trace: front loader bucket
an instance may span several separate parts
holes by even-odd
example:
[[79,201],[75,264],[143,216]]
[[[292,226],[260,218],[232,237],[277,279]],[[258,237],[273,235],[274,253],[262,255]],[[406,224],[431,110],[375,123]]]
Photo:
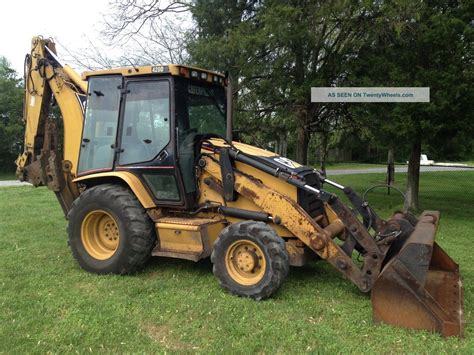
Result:
[[463,290],[460,278],[458,265],[451,259],[441,247],[434,242],[439,216],[439,211],[425,211],[421,216],[413,232],[405,242],[399,252],[386,263],[372,289],[371,297],[374,321],[386,323],[407,328],[422,329],[439,333],[445,336],[463,336]]

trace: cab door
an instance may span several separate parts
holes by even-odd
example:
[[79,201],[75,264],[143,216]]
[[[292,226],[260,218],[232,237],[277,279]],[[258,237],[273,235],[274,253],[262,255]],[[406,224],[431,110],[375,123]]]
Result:
[[119,155],[116,164],[116,170],[126,170],[140,176],[152,193],[158,205],[182,205],[182,198],[176,175],[176,170],[171,132],[173,131],[171,116],[171,85],[168,79],[134,79],[125,82],[125,93],[122,112]]
[[120,104],[122,79],[121,75],[115,75],[111,76],[99,76],[89,78],[88,96],[86,109],[84,126],[82,136],[78,170],[78,175],[83,175],[100,171],[107,171],[113,169],[114,159],[115,153]]

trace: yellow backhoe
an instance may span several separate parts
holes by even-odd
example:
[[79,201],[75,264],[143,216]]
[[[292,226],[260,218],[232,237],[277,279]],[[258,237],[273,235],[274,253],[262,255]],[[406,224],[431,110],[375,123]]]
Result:
[[[431,330],[449,336],[463,334],[463,295],[458,266],[434,240],[440,215],[435,211],[425,211],[418,219],[406,212],[396,212],[387,220],[383,220],[352,190],[326,178],[317,171],[270,152],[232,140],[232,111],[228,78],[218,73],[184,65],[145,66],[84,72],[81,77],[57,58],[54,41],[34,36],[30,53],[25,59],[25,91],[24,114],[26,125],[24,151],[16,161],[18,178],[36,186],[45,185],[55,193],[68,221],[68,237],[72,254],[83,269],[98,274],[128,274],[143,268],[151,255],[196,260],[211,257],[213,271],[221,286],[233,294],[258,300],[270,297],[279,287],[287,275],[290,265],[299,266],[318,258],[329,263],[363,292],[371,292],[374,320],[404,327]],[[323,184],[331,185],[347,196],[353,207],[347,207],[335,194],[324,191]],[[53,105],[59,106],[61,119],[50,112]]]

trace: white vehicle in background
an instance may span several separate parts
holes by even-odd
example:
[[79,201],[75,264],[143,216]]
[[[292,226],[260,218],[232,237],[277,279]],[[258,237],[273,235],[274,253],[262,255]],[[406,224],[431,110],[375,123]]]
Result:
[[420,165],[423,166],[434,165],[434,160],[429,160],[426,154],[421,154],[420,159]]
[[[420,157],[420,166],[425,166],[434,165],[434,160],[429,160],[426,154],[421,154]],[[408,164],[409,162],[407,161],[406,163]]]
[[[444,162],[446,163],[438,162],[436,164],[434,160],[429,160],[426,154],[421,154],[420,157],[420,166],[435,166],[454,167],[470,167],[466,164],[462,163],[458,163]],[[408,160],[406,163],[409,164]]]

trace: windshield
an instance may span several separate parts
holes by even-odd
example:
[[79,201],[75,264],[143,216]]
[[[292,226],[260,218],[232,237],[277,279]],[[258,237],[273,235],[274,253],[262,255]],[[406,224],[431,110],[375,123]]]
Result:
[[177,80],[178,93],[177,100],[178,127],[182,134],[186,132],[190,132],[198,134],[207,134],[211,133],[225,136],[226,130],[226,111],[225,92],[223,87],[204,82],[185,80]]
[[226,129],[226,110],[225,91],[222,86],[196,80],[192,80],[181,78],[176,78],[176,123],[178,130],[178,141],[179,163],[183,178],[186,192],[194,192],[196,188],[194,176],[195,176],[194,164],[195,160],[195,150],[196,144],[203,134],[215,134],[225,137]]

